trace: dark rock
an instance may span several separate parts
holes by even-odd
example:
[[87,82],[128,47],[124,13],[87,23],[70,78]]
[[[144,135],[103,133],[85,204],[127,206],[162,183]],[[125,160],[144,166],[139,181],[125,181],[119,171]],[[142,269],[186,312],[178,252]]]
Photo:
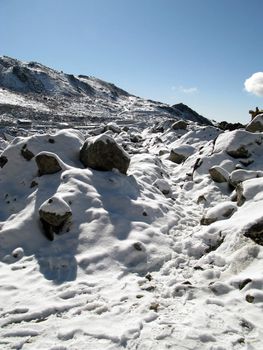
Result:
[[173,150],[171,150],[170,154],[168,159],[175,163],[179,164],[185,161],[186,159],[187,158],[183,155],[178,153]]
[[253,132],[263,132],[263,114],[259,114],[247,125],[246,130],[246,131]]
[[237,184],[236,189],[236,196],[237,204],[238,206],[242,206],[244,203],[246,199],[243,194],[244,191],[242,183],[238,183],[240,184]]
[[251,225],[248,229],[247,227],[245,234],[244,232],[244,236],[249,238],[253,240],[256,243],[260,245],[263,245],[263,219],[261,219],[258,223]]
[[32,188],[38,186],[38,183],[37,182],[33,180],[31,183],[30,188]]
[[28,161],[29,161],[35,156],[31,151],[27,149],[27,145],[26,144],[22,147],[21,151],[21,155]]
[[186,129],[188,125],[188,123],[183,120],[180,120],[176,122],[172,125],[172,129],[177,130],[186,130]]
[[244,280],[239,284],[239,289],[241,290],[249,283],[253,281],[249,278],[248,278]]
[[142,246],[140,242],[137,242],[133,244],[133,246],[136,250],[141,251],[143,250]]
[[234,158],[248,158],[252,155],[249,152],[244,146],[241,146],[235,150],[229,150],[227,151],[228,155],[229,155]]
[[80,152],[80,160],[85,167],[90,167],[96,170],[109,171],[114,169],[114,168],[118,169],[121,173],[126,174],[130,162],[130,158],[128,154],[118,145],[114,139],[107,135],[100,135],[100,136],[86,140]]
[[253,303],[255,298],[254,297],[254,296],[247,294],[246,297],[245,296],[247,302],[252,303]]
[[49,143],[54,144],[55,142],[55,140],[51,138],[49,138],[48,141]]
[[0,167],[2,168],[7,164],[8,160],[6,156],[0,156]]
[[62,170],[62,169],[56,157],[51,153],[39,153],[35,158],[39,171],[39,176],[41,176],[47,174],[53,174],[58,172]]

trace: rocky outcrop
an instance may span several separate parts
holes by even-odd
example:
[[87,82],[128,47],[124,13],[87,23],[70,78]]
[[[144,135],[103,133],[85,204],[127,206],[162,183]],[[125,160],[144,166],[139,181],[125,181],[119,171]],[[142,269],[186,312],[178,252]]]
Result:
[[80,151],[80,160],[85,167],[89,167],[95,169],[95,170],[108,171],[115,169],[118,169],[121,173],[126,174],[130,162],[130,158],[128,154],[119,146],[113,138],[109,136],[104,134],[99,136],[87,139],[84,144]]
[[58,158],[54,153],[48,152],[40,152],[35,158],[38,168],[38,175],[41,176],[47,174],[53,174],[58,172],[62,170],[61,166],[60,166]]

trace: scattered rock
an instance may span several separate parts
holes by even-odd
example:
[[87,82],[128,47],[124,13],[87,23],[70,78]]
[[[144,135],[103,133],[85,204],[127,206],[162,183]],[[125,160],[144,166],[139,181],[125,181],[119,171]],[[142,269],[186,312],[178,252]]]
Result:
[[249,303],[253,303],[255,298],[254,297],[254,296],[247,294],[246,297],[245,296],[247,302]]
[[154,311],[157,312],[159,307],[159,303],[152,303],[149,308],[149,309]]
[[41,176],[47,174],[53,174],[58,172],[62,170],[56,155],[52,153],[48,152],[40,152],[35,158],[39,171],[39,176]]
[[186,129],[188,125],[188,123],[187,122],[183,120],[180,120],[176,122],[172,125],[172,129],[177,130],[186,130]]
[[260,220],[260,221],[256,223],[251,225],[250,227],[246,228],[246,230],[244,234],[244,236],[249,238],[253,240],[256,243],[260,245],[263,245],[263,219]]
[[38,183],[37,182],[33,180],[30,185],[30,189],[31,188],[38,186]]
[[39,209],[40,220],[42,223],[46,237],[50,240],[54,240],[54,233],[59,233],[62,229],[66,222],[71,218],[72,214],[71,210],[68,204],[62,199],[58,197],[53,197],[43,203]]
[[229,155],[234,158],[249,158],[251,155],[247,149],[243,146],[238,147],[237,149],[233,150],[227,150],[228,155]]
[[153,186],[157,187],[164,195],[168,195],[171,191],[171,188],[169,184],[166,180],[162,179],[159,179],[154,182]]
[[235,211],[237,211],[237,205],[231,202],[223,202],[225,203],[220,203],[214,207],[208,210],[204,216],[202,217],[201,222],[200,220],[201,225],[209,225],[214,222],[219,220],[223,220],[228,218],[232,216]]
[[2,168],[7,164],[8,160],[6,156],[0,156],[0,167]]
[[251,122],[247,125],[246,130],[247,131],[254,133],[257,132],[263,132],[263,114],[258,114],[255,118],[251,120]]
[[118,169],[121,173],[126,174],[130,162],[130,158],[128,154],[119,146],[113,138],[107,135],[99,135],[99,136],[92,138],[87,139],[84,144],[80,151],[80,160],[85,167],[90,167],[96,170],[109,171],[114,169]]
[[31,151],[27,149],[27,145],[26,144],[22,147],[21,151],[21,155],[28,161],[29,161],[35,156]]
[[230,174],[229,179],[230,184],[235,187],[240,183],[250,179],[256,178],[263,177],[263,172],[261,171],[255,171],[240,169],[236,170],[235,170]]
[[179,164],[185,161],[190,155],[194,153],[195,149],[195,148],[189,145],[182,145],[182,146],[172,149],[171,151],[168,159],[175,163]]
[[51,138],[49,138],[48,141],[49,143],[54,144],[55,142],[55,140]]
[[121,132],[121,128],[115,123],[113,122],[111,122],[107,124],[104,129],[104,132],[109,130],[115,133],[119,133],[118,134]]
[[239,288],[241,290],[249,283],[253,281],[249,278],[248,278],[246,279],[241,282],[240,281]]
[[218,182],[216,183],[221,183],[228,182],[229,174],[226,170],[219,166],[214,166],[209,169],[209,173],[213,181]]

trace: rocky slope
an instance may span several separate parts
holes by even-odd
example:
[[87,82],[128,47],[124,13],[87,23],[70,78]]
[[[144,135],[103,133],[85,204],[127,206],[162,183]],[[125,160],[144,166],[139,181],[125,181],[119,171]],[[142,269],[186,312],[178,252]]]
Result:
[[159,102],[144,99],[134,96],[112,84],[90,76],[80,75],[76,76],[57,71],[35,62],[26,63],[5,56],[0,58],[0,119],[11,122],[19,117],[33,120],[35,124],[43,123],[52,125],[59,122],[68,122],[72,126],[87,125],[93,122],[103,122],[112,118],[116,121],[122,122],[137,122],[152,123],[169,118],[189,119],[205,125],[211,124],[211,122],[185,106],[181,105],[169,106]]
[[262,214],[263,196],[263,133],[256,130],[252,133],[244,130],[223,131],[211,126],[201,126],[191,122],[180,121],[175,123],[164,122],[156,128],[135,125],[123,128],[111,123],[102,128],[95,126],[86,133],[71,129],[18,137],[6,145],[0,159],[0,180],[2,191],[0,198],[0,326],[0,349],[82,350],[86,349],[111,350],[135,349],[220,350],[262,349],[263,331],[263,274],[262,270],[263,248],[263,218]]

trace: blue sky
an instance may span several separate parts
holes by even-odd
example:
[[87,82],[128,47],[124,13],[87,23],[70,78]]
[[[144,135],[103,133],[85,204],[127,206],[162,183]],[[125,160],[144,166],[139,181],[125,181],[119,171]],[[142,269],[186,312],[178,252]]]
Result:
[[263,11],[263,0],[0,0],[0,30],[1,36],[0,55],[5,55],[27,61],[37,61],[56,69],[70,73],[91,75],[114,83],[132,93],[139,96],[172,104],[183,102],[205,116],[218,121],[224,120],[247,123],[249,119],[248,110],[257,106],[263,108],[263,98],[244,91],[244,81],[256,72],[263,72],[263,47],[262,43],[263,33],[262,17]]

